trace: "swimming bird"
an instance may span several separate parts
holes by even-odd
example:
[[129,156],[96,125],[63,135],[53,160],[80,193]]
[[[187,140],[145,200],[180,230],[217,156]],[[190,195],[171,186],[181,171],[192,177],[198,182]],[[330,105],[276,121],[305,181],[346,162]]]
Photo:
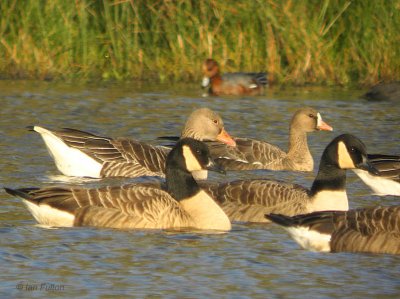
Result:
[[202,188],[212,196],[232,221],[255,222],[269,222],[263,215],[273,213],[290,216],[324,210],[348,210],[349,206],[346,191],[346,170],[355,168],[367,170],[374,173],[378,173],[369,162],[365,145],[355,136],[348,134],[342,134],[331,141],[325,149],[320,160],[319,170],[310,189],[291,183],[265,179],[251,179],[220,183],[213,183],[207,182],[201,183]]
[[267,219],[283,227],[302,248],[314,251],[331,252],[361,252],[395,254],[400,254],[400,206],[393,206],[391,207],[377,207],[351,210],[347,211],[326,211],[294,216],[293,217],[282,215],[270,214],[265,215]]
[[313,171],[314,165],[313,158],[309,150],[307,140],[307,133],[323,130],[332,132],[333,128],[323,121],[319,112],[311,107],[304,107],[296,111],[291,120],[289,128],[289,144],[287,152],[272,144],[259,140],[247,138],[234,138],[237,146],[230,148],[220,144],[211,145],[210,148],[213,158],[227,170],[245,170],[260,169],[279,170],[302,171]]
[[221,171],[211,158],[207,146],[202,142],[189,138],[182,138],[169,153],[166,160],[166,190],[161,189],[159,185],[148,183],[123,186],[106,187],[98,189],[93,189],[61,187],[10,189],[4,189],[10,194],[22,198],[31,213],[40,224],[60,227],[87,226],[131,229],[135,228],[150,229],[181,229],[186,228],[208,230],[231,230],[231,224],[227,216],[214,200],[198,186],[191,173],[203,169]]
[[[86,132],[67,128],[59,130],[52,130],[38,126],[28,127],[39,133],[43,139],[50,154],[53,158],[59,171],[67,176],[90,177],[94,178],[115,177],[165,176],[165,159],[171,148],[158,146],[128,138],[112,138],[96,135]],[[181,136],[194,138],[201,141],[208,140],[225,143],[229,146],[235,146],[235,142],[225,130],[223,121],[217,113],[207,108],[201,108],[192,112],[185,124]],[[202,171],[194,175],[199,179],[207,178],[207,171]]]
[[382,196],[383,195],[391,195],[400,196],[400,156],[396,155],[388,155],[377,154],[373,155],[368,155],[368,158],[371,164],[379,171],[378,175],[373,175],[366,171],[359,169],[352,169],[363,181],[363,182],[373,190],[374,194]]
[[203,76],[202,87],[209,89],[209,94],[214,95],[262,95],[264,92],[264,86],[268,84],[267,75],[265,72],[253,73],[245,73],[241,72],[220,74],[219,64],[213,59],[206,59],[203,64]]

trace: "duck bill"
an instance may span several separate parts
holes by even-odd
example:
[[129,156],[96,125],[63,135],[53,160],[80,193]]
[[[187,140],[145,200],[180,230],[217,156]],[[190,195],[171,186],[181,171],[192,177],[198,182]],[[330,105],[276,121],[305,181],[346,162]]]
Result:
[[207,88],[210,84],[210,79],[207,77],[203,77],[201,87],[203,88]]
[[380,174],[379,170],[372,165],[369,161],[365,159],[366,160],[362,159],[364,160],[359,164],[358,163],[357,168],[368,171],[370,174],[375,175],[380,175]]
[[321,116],[319,112],[317,115],[317,130],[332,131],[333,131],[333,128],[325,122],[323,121]]
[[216,139],[221,142],[233,147],[237,146],[236,145],[236,143],[234,139],[226,132],[224,128],[223,127],[220,133],[217,137]]
[[207,170],[216,172],[224,174],[226,174],[226,173],[223,167],[221,166],[211,159],[209,159],[209,161],[206,167]]

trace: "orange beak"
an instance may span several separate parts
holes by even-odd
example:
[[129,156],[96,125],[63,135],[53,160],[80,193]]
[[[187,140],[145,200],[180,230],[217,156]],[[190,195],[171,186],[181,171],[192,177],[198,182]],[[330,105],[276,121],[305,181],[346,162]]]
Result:
[[318,130],[333,131],[333,128],[321,119],[323,118],[321,116],[318,112],[317,117],[317,128]]
[[320,124],[317,127],[318,130],[333,131],[333,128],[325,122],[321,120]]
[[217,140],[230,146],[235,147],[236,145],[236,143],[232,137],[226,132],[224,128],[223,127],[220,133],[217,137]]

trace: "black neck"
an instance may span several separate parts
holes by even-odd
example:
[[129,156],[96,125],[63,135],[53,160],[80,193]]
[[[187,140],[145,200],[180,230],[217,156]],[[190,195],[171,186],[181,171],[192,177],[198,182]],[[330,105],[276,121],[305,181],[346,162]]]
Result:
[[315,195],[317,193],[321,191],[327,190],[332,191],[341,191],[345,190],[346,186],[346,170],[340,168],[331,161],[327,162],[323,162],[324,159],[321,159],[321,162],[317,176],[315,179],[311,188],[311,195]]
[[188,198],[193,196],[200,191],[200,189],[197,183],[190,172],[178,168],[172,167],[167,167],[166,172],[166,179],[167,189],[169,193],[172,197],[178,201]]

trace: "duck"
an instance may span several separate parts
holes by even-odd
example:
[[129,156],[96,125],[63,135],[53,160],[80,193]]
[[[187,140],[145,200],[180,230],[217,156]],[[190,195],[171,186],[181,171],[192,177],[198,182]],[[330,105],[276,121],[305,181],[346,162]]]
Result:
[[396,196],[400,196],[400,156],[398,155],[370,154],[368,158],[371,164],[380,172],[376,175],[370,174],[369,172],[359,169],[352,169],[361,179],[366,185],[370,187],[375,195],[382,196],[391,195]]
[[391,82],[383,82],[376,85],[370,88],[362,97],[367,100],[372,101],[391,101],[400,100],[400,81],[395,81]]
[[234,138],[236,146],[231,148],[224,146],[221,144],[216,144],[210,147],[211,152],[214,159],[227,170],[244,170],[265,169],[277,171],[285,170],[292,171],[311,172],[314,168],[314,162],[307,143],[307,133],[318,131],[333,131],[332,127],[323,121],[320,113],[312,107],[302,107],[295,112],[291,120],[289,128],[289,143],[287,152],[275,145],[264,141],[248,138]]
[[[133,178],[143,176],[154,176],[165,177],[165,160],[171,148],[166,146],[157,146],[130,138],[113,138],[95,135],[91,133],[75,129],[68,128],[53,130],[40,126],[32,126],[28,129],[39,133],[43,140],[50,155],[54,160],[57,168],[63,175],[77,177],[103,178],[108,177],[128,177]],[[230,146],[236,146],[235,142],[230,135],[226,132],[222,118],[215,112],[207,108],[200,108],[193,111],[185,123],[181,137],[190,137],[202,141],[209,140],[224,143]],[[208,176],[205,170],[194,174],[197,179],[204,179]]]
[[333,139],[327,146],[322,154],[317,175],[310,189],[297,184],[281,181],[266,179],[249,179],[218,183],[214,182],[202,182],[201,187],[214,198],[232,221],[245,222],[270,222],[263,215],[273,213],[291,216],[325,210],[349,210],[349,205],[346,190],[346,169],[364,169],[372,173],[377,173],[376,169],[369,163],[366,148],[360,139],[350,134],[342,134]]
[[291,236],[302,248],[313,251],[322,252],[354,252],[376,253],[391,254],[400,254],[400,206],[391,206],[389,207],[373,207],[357,209],[353,209],[348,211],[320,211],[307,214],[292,216],[272,214],[265,215],[266,218],[287,230]]
[[186,229],[227,231],[231,230],[231,223],[229,219],[220,207],[207,193],[200,188],[191,173],[202,169],[223,172],[212,159],[207,146],[200,141],[190,138],[182,138],[169,153],[166,160],[166,190],[157,185],[146,183],[127,186],[108,186],[97,189],[88,189],[80,187],[65,187],[23,188],[17,189],[5,188],[6,192],[14,196],[20,197],[39,224],[48,226],[61,227],[76,227],[85,226],[124,229]]
[[219,65],[216,60],[209,58],[203,62],[203,75],[202,88],[208,88],[209,95],[218,95],[216,96],[225,95],[263,95],[265,87],[268,83],[267,75],[265,72],[253,73],[245,73],[241,72],[220,74],[220,70]]

